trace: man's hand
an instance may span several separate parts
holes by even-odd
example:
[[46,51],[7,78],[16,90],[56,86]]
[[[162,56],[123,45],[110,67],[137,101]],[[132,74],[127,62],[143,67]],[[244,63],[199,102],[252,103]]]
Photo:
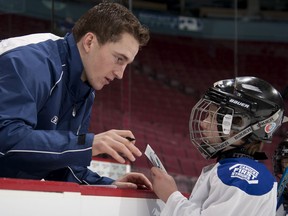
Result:
[[119,188],[135,189],[140,188],[146,188],[152,190],[152,185],[148,178],[143,174],[142,173],[138,173],[130,172],[132,173],[128,173],[116,180],[113,184],[114,185],[115,185]]
[[176,183],[173,178],[173,177],[167,174],[163,171],[160,169],[156,167],[152,167],[151,170],[152,182],[152,186],[155,193],[160,199],[166,203],[169,197],[173,192],[178,191],[178,189]]
[[114,159],[120,163],[125,163],[125,161],[124,157],[128,158],[131,161],[135,161],[135,157],[133,156],[138,156],[139,158],[142,154],[140,150],[135,146],[135,140],[130,140],[129,138],[135,139],[133,134],[131,131],[127,130],[117,130],[113,129],[99,134],[95,134],[92,146],[92,156],[96,156],[104,153],[109,155],[114,158]]

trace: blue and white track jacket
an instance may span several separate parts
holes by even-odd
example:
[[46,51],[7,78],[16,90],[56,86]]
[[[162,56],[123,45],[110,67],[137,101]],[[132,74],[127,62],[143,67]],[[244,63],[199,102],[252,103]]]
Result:
[[111,184],[113,180],[105,177],[101,177],[87,168],[91,161],[93,134],[88,132],[89,123],[94,96],[94,91],[87,83],[83,83],[80,78],[83,68],[79,52],[72,34],[68,34],[63,38],[50,34],[35,34],[3,40],[0,43],[0,177],[22,178],[29,179],[43,179],[74,182],[81,184]]

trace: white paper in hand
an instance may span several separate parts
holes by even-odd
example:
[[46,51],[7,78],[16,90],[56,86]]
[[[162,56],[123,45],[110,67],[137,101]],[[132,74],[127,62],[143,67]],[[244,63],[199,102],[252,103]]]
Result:
[[154,151],[149,144],[147,144],[145,152],[145,154],[150,161],[153,165],[154,166],[159,168],[165,172],[166,174],[167,172],[162,163]]

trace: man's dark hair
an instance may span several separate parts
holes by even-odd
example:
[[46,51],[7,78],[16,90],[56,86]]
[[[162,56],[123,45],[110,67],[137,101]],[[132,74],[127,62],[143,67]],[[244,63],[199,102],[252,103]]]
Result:
[[109,3],[101,3],[95,6],[89,10],[76,22],[72,30],[76,42],[78,42],[86,33],[91,32],[95,34],[97,38],[99,44],[103,45],[108,42],[116,42],[120,40],[123,33],[128,33],[132,35],[138,42],[140,47],[145,46],[148,42],[150,38],[148,28],[142,25],[136,17],[126,7],[118,3]]

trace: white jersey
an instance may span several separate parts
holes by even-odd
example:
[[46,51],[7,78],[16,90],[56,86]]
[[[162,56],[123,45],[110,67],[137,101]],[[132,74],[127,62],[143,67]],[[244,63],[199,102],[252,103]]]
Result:
[[164,207],[161,213],[161,216],[226,216],[276,216],[277,190],[277,183],[274,177],[263,164],[251,159],[245,158],[228,158],[219,161],[217,164],[208,166],[203,169],[201,174],[193,189],[189,199],[184,196],[178,191],[171,194]]

